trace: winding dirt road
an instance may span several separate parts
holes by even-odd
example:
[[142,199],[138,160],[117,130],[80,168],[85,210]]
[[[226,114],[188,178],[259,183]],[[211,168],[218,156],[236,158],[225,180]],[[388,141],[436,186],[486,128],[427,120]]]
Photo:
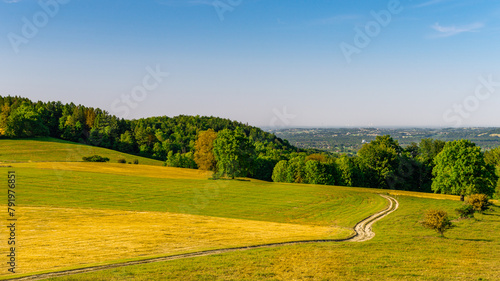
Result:
[[396,210],[399,206],[398,201],[392,197],[385,195],[379,195],[389,200],[389,206],[384,210],[372,215],[356,224],[354,228],[355,234],[347,238],[343,239],[309,240],[267,244],[242,247],[228,248],[216,250],[212,250],[189,253],[157,258],[113,264],[89,267],[85,268],[40,274],[17,278],[7,279],[5,280],[40,280],[48,278],[92,272],[121,267],[134,265],[168,261],[187,258],[205,256],[237,251],[241,251],[253,249],[275,247],[289,245],[313,243],[336,242],[363,242],[371,239],[376,235],[372,230],[372,225],[379,220]]

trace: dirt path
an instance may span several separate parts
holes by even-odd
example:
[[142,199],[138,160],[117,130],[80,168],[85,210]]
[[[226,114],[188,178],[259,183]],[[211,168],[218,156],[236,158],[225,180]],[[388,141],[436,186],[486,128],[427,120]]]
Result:
[[357,223],[354,228],[355,234],[350,237],[343,239],[309,240],[267,244],[242,247],[228,248],[224,249],[203,251],[157,258],[106,265],[70,270],[48,273],[33,275],[19,278],[5,279],[8,280],[40,280],[48,278],[85,273],[133,265],[153,263],[195,257],[205,256],[237,251],[242,251],[252,249],[265,248],[289,245],[312,243],[335,242],[363,242],[372,239],[375,235],[371,228],[374,223],[396,210],[399,206],[398,201],[392,197],[384,195],[380,195],[388,200],[390,204],[386,209],[375,214]]

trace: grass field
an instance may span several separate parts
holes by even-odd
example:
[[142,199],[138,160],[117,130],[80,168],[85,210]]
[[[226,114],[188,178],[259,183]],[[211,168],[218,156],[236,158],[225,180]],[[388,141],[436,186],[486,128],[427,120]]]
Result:
[[225,248],[232,246],[244,246],[277,242],[317,239],[329,239],[345,237],[352,232],[348,229],[292,224],[288,224],[212,217],[162,212],[137,212],[109,210],[39,207],[21,207],[16,211],[21,214],[18,223],[21,227],[18,233],[20,244],[18,253],[19,273],[23,273],[88,264],[95,263],[149,256],[184,253],[194,251]]
[[15,140],[7,139],[0,139],[0,163],[31,162],[81,162],[83,157],[91,156],[96,154],[110,159],[110,163],[117,163],[118,159],[124,159],[128,162],[133,162],[136,158],[140,164],[161,166],[164,162],[138,156],[122,153],[108,149],[79,144],[51,138],[36,138],[32,139]]
[[[0,175],[14,169],[17,175],[18,231],[18,257],[20,274],[109,263],[211,249],[297,240],[348,237],[355,223],[384,208],[388,202],[376,193],[392,193],[400,202],[399,209],[374,225],[375,239],[361,243],[324,243],[259,249],[122,268],[52,279],[60,280],[424,280],[500,280],[500,211],[498,207],[474,219],[457,221],[455,228],[446,233],[445,239],[418,224],[426,208],[441,208],[453,215],[460,203],[457,196],[449,196],[400,191],[311,185],[269,183],[255,180],[208,180],[209,175],[198,171],[154,166],[155,162],[150,165],[129,165],[113,163],[83,163],[71,152],[77,150],[73,144],[50,140],[0,140],[0,159],[12,167],[0,167]],[[103,150],[94,154],[132,159],[136,156],[119,156],[116,152]],[[0,279],[14,277],[5,270],[0,273]],[[0,236],[7,237],[6,229],[1,228]],[[6,243],[2,243],[2,252],[6,252]],[[6,198],[0,208],[5,208]]]
[[[374,193],[358,192],[353,189],[327,186],[313,186],[271,183],[253,180],[208,180],[209,175],[195,170],[139,165],[128,165],[113,163],[62,162],[65,152],[58,145],[66,146],[71,144],[53,142],[49,149],[56,152],[52,157],[53,162],[35,162],[33,158],[24,159],[24,163],[15,158],[9,158],[10,167],[0,167],[0,174],[15,169],[18,181],[17,186],[19,225],[24,225],[19,232],[19,273],[25,273],[83,266],[90,264],[116,262],[126,259],[172,254],[210,249],[299,240],[343,238],[352,234],[352,228],[356,222],[384,208],[388,202]],[[25,141],[24,149],[29,151],[30,141]],[[49,152],[39,151],[41,155]],[[0,141],[0,149],[4,150]]]
[[500,207],[495,207],[483,215],[477,214],[475,219],[457,221],[455,228],[446,233],[446,237],[442,238],[433,231],[422,228],[418,222],[422,217],[422,212],[430,207],[446,209],[451,214],[459,203],[454,201],[417,198],[402,196],[398,198],[401,207],[394,213],[375,224],[374,230],[377,234],[374,239],[361,243],[330,243],[298,245],[231,253],[151,264],[126,267],[65,277],[47,279],[56,281],[69,280],[492,280],[500,280]]

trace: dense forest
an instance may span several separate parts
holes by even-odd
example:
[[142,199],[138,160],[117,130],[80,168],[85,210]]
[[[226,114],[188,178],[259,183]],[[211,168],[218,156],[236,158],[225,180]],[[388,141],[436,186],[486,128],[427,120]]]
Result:
[[461,195],[480,193],[498,197],[500,193],[498,178],[500,174],[500,147],[485,152],[469,140],[445,141],[427,138],[403,147],[389,135],[379,136],[363,145],[354,156],[335,154],[326,151],[297,149],[288,142],[258,128],[222,118],[193,116],[155,117],[132,120],[120,119],[101,109],[57,102],[33,102],[25,97],[0,97],[0,136],[6,138],[24,138],[47,136],[111,149],[164,161],[166,166],[200,169],[214,171],[214,178],[225,177],[247,177],[278,182],[335,185],[444,193]]
[[101,109],[57,102],[34,102],[26,98],[8,96],[4,97],[0,96],[0,133],[1,137],[18,138],[24,138],[40,136],[47,136],[90,145],[97,146],[165,161],[167,165],[177,167],[196,168],[194,161],[195,143],[199,132],[211,129],[217,132],[225,129],[232,130],[240,129],[248,137],[255,149],[255,165],[269,167],[266,173],[253,172],[249,173],[257,178],[270,180],[274,164],[283,159],[287,159],[287,155],[299,149],[291,146],[288,142],[258,128],[227,119],[212,117],[188,116],[166,117],[154,117],[135,120],[127,120],[118,118]]

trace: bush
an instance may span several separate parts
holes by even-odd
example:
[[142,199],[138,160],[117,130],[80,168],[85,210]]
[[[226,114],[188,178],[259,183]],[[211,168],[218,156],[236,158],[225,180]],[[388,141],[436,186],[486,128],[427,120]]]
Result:
[[425,214],[424,221],[419,222],[424,226],[424,227],[435,230],[442,236],[444,236],[444,232],[449,229],[453,227],[453,225],[448,217],[448,215],[446,211],[440,210],[428,210]]
[[137,159],[135,159],[134,162],[134,164],[139,164],[139,160]]
[[121,158],[121,159],[116,160],[118,161],[116,162],[121,163],[125,164],[127,162],[126,159]]
[[88,162],[108,162],[110,159],[106,157],[104,157],[97,155],[92,155],[94,156],[84,157],[82,159],[83,161]]
[[456,211],[460,218],[472,218],[474,215],[475,210],[474,209],[472,205],[468,204],[463,204],[461,207],[456,209]]
[[489,208],[489,204],[488,197],[484,194],[473,194],[469,196],[467,202],[473,207],[474,211],[480,212],[481,213]]

